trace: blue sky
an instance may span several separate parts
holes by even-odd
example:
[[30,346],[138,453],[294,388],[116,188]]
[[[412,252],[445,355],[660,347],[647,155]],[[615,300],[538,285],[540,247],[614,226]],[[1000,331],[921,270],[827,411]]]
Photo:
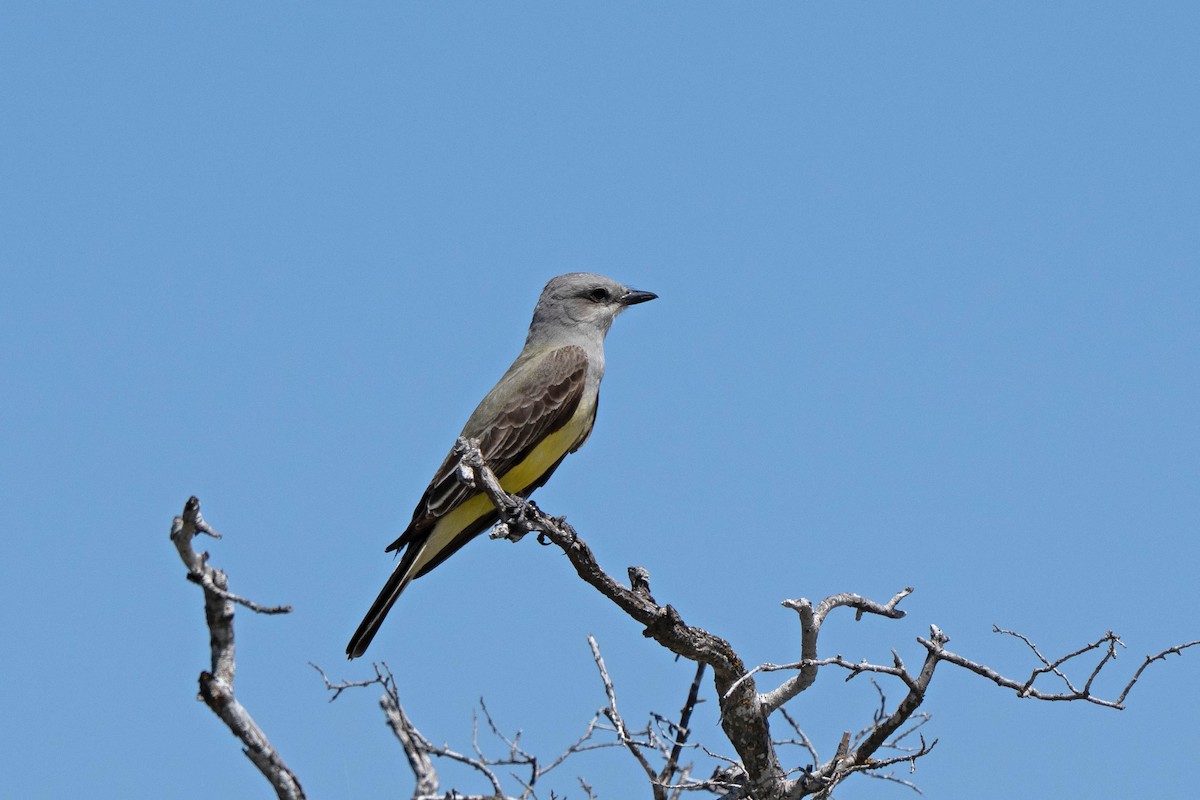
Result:
[[[913,584],[904,621],[830,619],[821,654],[886,661],[893,646],[914,663],[930,622],[951,635],[951,648],[1016,675],[1034,666],[1016,643],[990,634],[992,624],[1019,630],[1055,654],[1115,629],[1128,645],[1101,689],[1114,695],[1146,654],[1196,637],[1200,448],[1200,9],[1194,3],[644,4],[57,4],[8,2],[0,12],[0,479],[1,601],[8,613],[0,695],[6,797],[270,797],[267,787],[194,693],[208,656],[201,604],[166,536],[190,493],[227,538],[208,547],[239,593],[297,608],[287,619],[238,614],[238,692],[315,798],[408,795],[412,781],[369,690],[329,704],[310,660],[342,679],[367,677],[370,664],[344,662],[344,644],[393,564],[385,553],[470,410],[518,351],[540,286],[557,272],[592,270],[661,295],[616,323],[596,433],[537,496],[545,509],[568,516],[612,573],[647,566],[657,598],[732,642],[749,664],[797,658],[797,622],[779,601],[851,590],[880,599]],[[544,756],[564,748],[605,700],[584,637],[596,634],[630,720],[679,708],[691,674],[579,581],[552,549],[480,540],[408,590],[368,654],[392,665],[411,715],[431,739],[467,748],[477,698]],[[939,744],[913,777],[932,798],[1193,796],[1200,652],[1149,670],[1124,711],[1020,701],[977,678],[943,666],[926,703]],[[829,673],[790,706],[824,755],[870,718],[874,692]],[[614,751],[569,764],[557,785],[571,797],[582,773],[605,799],[646,796],[633,760]],[[839,797],[904,798],[908,790],[860,778]],[[697,738],[725,750],[709,702],[698,714]]]

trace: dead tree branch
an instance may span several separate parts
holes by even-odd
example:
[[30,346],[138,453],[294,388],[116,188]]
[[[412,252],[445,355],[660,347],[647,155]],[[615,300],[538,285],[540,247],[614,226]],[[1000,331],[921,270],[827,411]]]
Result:
[[[1083,701],[1118,710],[1125,710],[1124,701],[1147,667],[1152,663],[1200,644],[1200,639],[1174,646],[1146,658],[1119,695],[1111,700],[1093,695],[1091,686],[1104,667],[1116,658],[1116,646],[1125,647],[1113,632],[1109,631],[1096,640],[1051,662],[1047,660],[1029,640],[1022,635],[994,627],[994,632],[1014,636],[1023,641],[1044,666],[1033,670],[1027,680],[1021,681],[1006,677],[989,667],[947,650],[942,646],[948,639],[938,642],[918,637],[917,641],[938,658],[986,678],[1000,686],[1015,691],[1018,697],[1047,701]],[[1069,661],[1089,652],[1100,650],[1101,654],[1082,687],[1077,688],[1060,668]],[[1043,674],[1055,674],[1068,689],[1064,692],[1044,691],[1034,686],[1034,682]]]
[[[616,746],[629,752],[650,784],[654,800],[679,800],[685,792],[703,791],[727,800],[797,800],[809,796],[826,800],[840,783],[858,772],[919,790],[914,783],[884,770],[905,763],[911,771],[937,744],[920,733],[930,716],[919,711],[939,663],[946,662],[979,675],[1023,698],[1046,701],[1081,701],[1119,710],[1149,665],[1200,645],[1200,640],[1175,645],[1145,658],[1118,696],[1109,700],[1094,693],[1095,682],[1125,646],[1112,631],[1062,656],[1050,658],[1025,635],[994,626],[995,633],[1022,641],[1038,664],[1024,679],[1015,679],[945,648],[950,639],[935,625],[915,640],[925,649],[920,667],[911,670],[894,648],[890,664],[819,655],[819,635],[826,618],[835,608],[854,608],[857,621],[868,615],[900,620],[906,614],[897,607],[914,589],[906,587],[882,603],[851,593],[834,594],[815,604],[803,598],[782,603],[797,612],[800,625],[800,660],[787,664],[765,663],[748,670],[727,640],[685,622],[672,605],[659,603],[651,592],[649,573],[643,567],[630,567],[628,588],[600,568],[591,551],[564,518],[549,517],[528,500],[504,492],[494,474],[485,465],[477,443],[460,439],[457,446],[459,479],[487,495],[501,514],[491,537],[517,541],[530,533],[562,550],[579,576],[642,626],[644,635],[697,667],[678,718],[653,715],[644,729],[631,730],[618,709],[616,689],[594,638],[588,639],[606,696],[606,705],[594,714],[583,735],[553,760],[542,761],[522,747],[520,737],[503,734],[482,699],[479,706],[489,731],[506,749],[501,757],[488,756],[480,742],[477,714],[469,753],[433,744],[417,729],[402,706],[393,675],[385,665],[376,665],[374,679],[334,684],[320,672],[333,701],[348,689],[378,684],[385,690],[379,702],[415,776],[413,800],[536,800],[545,776],[577,753]],[[234,609],[237,604],[261,614],[287,613],[290,606],[262,606],[229,591],[226,575],[208,564],[208,553],[196,553],[191,542],[199,534],[221,538],[201,517],[199,501],[193,496],[172,524],[171,535],[191,581],[203,588],[211,651],[211,669],[200,674],[200,696],[242,742],[246,754],[283,799],[303,800],[300,784],[234,694]],[[879,707],[857,734],[845,729],[831,757],[822,761],[814,744],[783,706],[813,685],[822,667],[845,671],[847,682],[863,674],[890,676],[902,684],[906,693],[892,709],[878,683]],[[711,669],[719,710],[719,722],[737,757],[729,759],[693,741],[691,722],[706,672]],[[488,794],[441,793],[434,760],[439,758],[469,766],[487,783]],[[693,764],[682,762],[685,748],[704,753],[719,764],[708,779],[693,778]],[[807,767],[784,769],[777,751],[781,746],[799,746],[812,758]],[[781,670],[796,672],[773,690],[758,693],[755,676]],[[768,720],[777,711],[796,736],[773,738]],[[588,798],[596,797],[589,783],[577,779]],[[505,791],[508,778],[520,789]]]
[[[460,438],[456,450],[460,458],[458,478],[489,496],[502,517],[491,536],[516,541],[533,532],[541,543],[552,543],[562,550],[579,576],[642,626],[644,634],[677,655],[712,669],[719,702],[721,727],[740,758],[716,774],[703,788],[722,793],[722,800],[747,797],[757,800],[793,800],[810,795],[825,799],[839,782],[857,772],[876,772],[893,764],[908,763],[911,769],[938,741],[907,748],[904,754],[876,760],[875,755],[881,748],[895,748],[900,740],[925,723],[927,716],[917,714],[939,662],[945,661],[981,675],[1028,698],[1044,700],[1082,700],[1118,709],[1145,668],[1151,663],[1200,643],[1188,642],[1147,657],[1117,700],[1104,700],[1093,695],[1090,688],[1102,669],[1115,658],[1119,641],[1113,633],[1054,661],[1047,660],[1027,639],[1022,638],[1042,664],[1026,681],[1016,681],[944,648],[949,638],[932,624],[928,638],[916,639],[926,650],[921,667],[913,674],[894,649],[891,665],[849,661],[839,656],[819,658],[818,639],[822,624],[833,608],[853,607],[859,620],[867,614],[898,620],[905,615],[897,605],[914,590],[907,586],[883,604],[851,593],[831,595],[815,606],[807,598],[782,603],[798,612],[801,626],[801,660],[785,665],[765,664],[748,671],[727,640],[685,623],[673,606],[659,604],[651,594],[647,570],[640,567],[629,568],[630,585],[627,589],[600,568],[590,549],[564,518],[549,517],[527,499],[507,494],[484,461],[477,442]],[[847,670],[847,681],[863,673],[891,675],[902,682],[908,691],[890,714],[884,708],[856,738],[846,732],[834,756],[823,764],[811,766],[795,779],[781,765],[769,729],[769,716],[813,684],[821,666]],[[1076,687],[1060,667],[1073,659],[1098,649],[1103,654],[1081,687]],[[755,673],[794,668],[798,673],[773,691],[757,693]],[[1067,692],[1045,692],[1033,684],[1043,674],[1053,674],[1066,683]],[[651,780],[657,800],[664,783],[653,775],[643,754],[630,747]],[[816,752],[807,736],[788,717],[800,739],[784,741],[806,747],[816,760]],[[911,782],[876,774],[914,788]],[[617,717],[610,692],[611,719]]]
[[[520,745],[520,733],[510,737],[499,728],[485,702],[480,699],[480,711],[489,732],[506,747],[503,756],[488,756],[479,739],[479,716],[475,716],[471,755],[432,742],[417,729],[402,706],[395,678],[385,664],[374,664],[375,677],[364,680],[333,683],[319,666],[313,664],[334,701],[349,689],[378,685],[385,691],[380,701],[389,725],[401,745],[417,783],[411,800],[535,800],[546,775],[577,754],[597,749],[623,748],[632,754],[650,783],[655,799],[676,800],[685,792],[703,790],[716,794],[724,794],[731,784],[716,778],[698,780],[691,778],[692,765],[682,761],[683,750],[700,747],[687,742],[691,717],[700,700],[699,691],[705,669],[698,667],[677,721],[652,713],[650,723],[638,730],[631,729],[618,709],[616,689],[594,637],[587,638],[605,692],[606,704],[594,714],[583,734],[557,757],[542,761]],[[457,791],[439,792],[439,779],[434,762],[439,757],[469,766],[485,778],[491,789],[490,795],[467,794]],[[523,774],[511,773],[507,776],[519,785],[519,791],[506,791],[497,768],[508,766],[529,770]],[[576,779],[590,798],[594,792],[583,778]],[[656,772],[651,762],[661,759],[664,766]],[[602,733],[612,734],[612,741],[596,739]]]
[[816,678],[818,667],[822,665],[817,661],[817,641],[822,624],[831,611],[840,607],[851,607],[856,609],[856,621],[861,620],[864,614],[869,613],[893,619],[903,618],[906,613],[896,608],[900,601],[913,592],[913,587],[906,587],[895,595],[885,604],[876,603],[858,595],[846,593],[830,596],[814,607],[808,599],[786,600],[781,604],[798,612],[801,623],[801,654],[802,660],[799,674],[771,692],[764,693],[761,700],[770,713],[812,685]]
[[531,502],[504,492],[495,476],[485,465],[477,444],[460,439],[458,448],[461,453],[460,476],[485,492],[500,511],[503,522],[498,525],[492,537],[518,540],[529,532],[537,532],[539,540],[551,541],[565,553],[579,576],[645,627],[642,633],[675,653],[696,663],[703,663],[713,670],[715,683],[721,702],[721,725],[744,765],[750,793],[765,798],[779,797],[778,787],[783,786],[784,774],[770,740],[767,711],[760,702],[752,679],[742,679],[746,672],[743,662],[727,641],[700,628],[687,625],[671,605],[661,606],[651,599],[648,580],[635,581],[637,589],[624,587],[600,568],[589,548],[563,518],[549,518]]
[[626,725],[617,708],[615,690],[595,639],[589,634],[588,641],[608,699],[608,706],[603,710],[605,715],[614,726],[620,743],[628,750],[643,770],[651,784],[655,800],[666,800],[668,794],[658,780],[658,776],[642,752],[643,745],[630,737]]
[[201,671],[199,678],[200,697],[244,745],[243,751],[270,783],[281,800],[302,800],[305,796],[299,782],[246,709],[236,699],[234,693],[235,658],[233,619],[235,603],[260,613],[287,613],[292,609],[288,606],[264,607],[229,592],[226,573],[209,565],[207,552],[196,554],[191,542],[198,533],[221,538],[202,518],[199,500],[193,495],[185,504],[182,514],[173,519],[170,535],[188,572],[187,579],[203,588],[206,620],[210,633],[211,666],[209,671]]
[[[480,701],[481,712],[489,730],[506,748],[506,753],[500,757],[487,756],[479,740],[479,725],[476,717],[472,742],[473,756],[444,745],[435,745],[416,728],[401,703],[395,678],[386,664],[376,663],[374,679],[333,683],[319,666],[312,665],[321,676],[333,702],[347,689],[378,685],[384,690],[380,702],[389,727],[401,745],[416,782],[411,800],[535,800],[539,782],[573,755],[592,750],[623,746],[619,741],[597,742],[592,739],[598,731],[615,730],[600,723],[604,708],[595,714],[582,735],[557,757],[544,762],[524,749],[519,742],[520,734],[510,737],[502,733],[484,702]],[[454,790],[447,793],[439,792],[439,780],[434,758],[442,758],[468,766],[483,776],[492,790],[487,794],[467,794]],[[526,778],[511,772],[510,777],[521,787],[518,793],[505,792],[502,779],[495,767],[515,766],[528,770]],[[591,795],[591,789],[579,778],[581,786]]]
[[[677,774],[683,783],[687,780],[689,769],[680,765],[680,756],[690,734],[690,719],[699,700],[699,692],[706,668],[705,664],[699,663],[688,694],[680,713],[679,722],[670,724],[669,730],[674,734],[674,741],[666,761],[657,778],[657,784],[667,786],[673,783]],[[684,789],[681,787],[674,792],[672,798],[678,798]]]

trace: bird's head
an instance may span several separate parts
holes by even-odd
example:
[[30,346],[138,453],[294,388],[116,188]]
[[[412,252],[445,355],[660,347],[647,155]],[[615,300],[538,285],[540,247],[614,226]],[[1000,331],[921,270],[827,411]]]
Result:
[[553,278],[547,283],[535,308],[531,337],[536,329],[573,328],[594,328],[603,337],[615,318],[628,306],[648,301],[658,297],[654,293],[636,290],[603,276],[589,273],[567,273]]

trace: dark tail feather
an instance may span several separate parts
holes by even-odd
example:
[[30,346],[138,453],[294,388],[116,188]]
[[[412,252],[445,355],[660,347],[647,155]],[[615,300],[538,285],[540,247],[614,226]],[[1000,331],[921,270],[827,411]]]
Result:
[[386,583],[364,618],[351,638],[346,650],[349,659],[353,659],[363,655],[367,649],[393,605],[413,578],[413,566],[422,548],[414,548],[410,545],[403,555],[400,562]]

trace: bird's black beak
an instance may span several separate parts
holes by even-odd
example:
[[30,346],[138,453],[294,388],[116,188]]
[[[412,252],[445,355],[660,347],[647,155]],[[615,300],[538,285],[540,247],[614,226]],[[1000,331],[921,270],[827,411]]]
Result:
[[628,306],[649,301],[658,298],[655,293],[630,289],[619,299],[623,305]]

